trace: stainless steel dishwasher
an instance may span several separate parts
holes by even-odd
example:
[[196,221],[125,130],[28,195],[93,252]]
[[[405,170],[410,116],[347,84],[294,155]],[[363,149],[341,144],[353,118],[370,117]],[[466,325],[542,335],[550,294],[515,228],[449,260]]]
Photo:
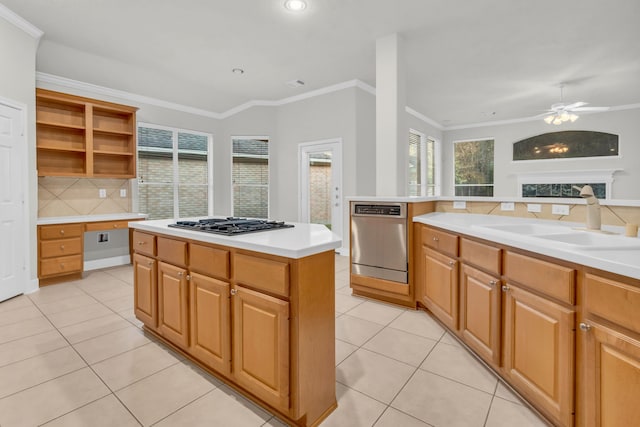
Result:
[[352,202],[351,207],[351,270],[354,274],[403,283],[408,283],[407,237],[407,203],[366,203]]

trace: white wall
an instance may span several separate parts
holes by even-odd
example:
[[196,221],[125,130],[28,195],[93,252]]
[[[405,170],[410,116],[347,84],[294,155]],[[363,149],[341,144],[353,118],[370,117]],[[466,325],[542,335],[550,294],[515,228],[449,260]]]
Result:
[[[582,115],[575,123],[566,123],[559,126],[549,125],[541,120],[511,124],[445,131],[443,156],[445,173],[443,177],[443,195],[453,195],[453,141],[488,137],[495,138],[494,181],[494,197],[514,197],[518,196],[516,173],[559,171],[578,171],[600,169],[621,169],[622,171],[615,174],[611,198],[621,200],[640,200],[640,194],[640,140],[640,108],[631,110],[615,111],[596,114]],[[513,143],[532,136],[562,130],[586,130],[619,134],[620,156],[616,158],[559,159],[544,161],[512,162]]]
[[28,254],[27,274],[30,282],[25,291],[33,290],[37,285],[37,241],[36,237],[37,205],[37,187],[35,141],[35,64],[37,44],[37,39],[0,17],[0,52],[2,52],[2,65],[0,69],[0,97],[27,106],[26,134],[27,138],[27,164],[23,166],[28,169],[28,226],[29,234],[23,238],[28,242],[27,246]]

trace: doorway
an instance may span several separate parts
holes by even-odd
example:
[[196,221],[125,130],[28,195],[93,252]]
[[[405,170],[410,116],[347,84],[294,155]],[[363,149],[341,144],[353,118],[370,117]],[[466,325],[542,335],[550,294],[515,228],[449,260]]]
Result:
[[299,144],[299,192],[300,196],[299,213],[299,222],[323,224],[342,237],[343,219],[342,188],[342,142],[340,138],[306,143]]
[[27,163],[26,156],[26,145],[23,116],[24,109],[12,106],[0,99],[0,302],[22,293],[25,285],[25,244],[27,232],[25,226],[24,197],[26,193],[26,182],[24,168]]

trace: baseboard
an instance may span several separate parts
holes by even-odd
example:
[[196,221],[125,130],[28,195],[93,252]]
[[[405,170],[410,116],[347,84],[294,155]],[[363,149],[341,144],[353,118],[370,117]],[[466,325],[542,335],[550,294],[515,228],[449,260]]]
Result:
[[24,290],[24,294],[29,294],[39,290],[39,280],[40,279],[36,278],[28,281],[28,285]]
[[117,266],[130,264],[130,255],[122,255],[113,257],[94,260],[85,261],[83,271],[88,271],[105,268]]

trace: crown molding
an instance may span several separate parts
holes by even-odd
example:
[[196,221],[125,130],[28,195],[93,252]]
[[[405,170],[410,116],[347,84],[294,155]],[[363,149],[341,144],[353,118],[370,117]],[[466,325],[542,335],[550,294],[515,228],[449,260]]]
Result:
[[5,6],[0,3],[0,16],[35,39],[39,42],[40,39],[44,33],[44,32],[18,15]]
[[407,106],[405,109],[407,113],[419,119],[441,131],[446,129],[446,128],[434,120],[430,118]]

